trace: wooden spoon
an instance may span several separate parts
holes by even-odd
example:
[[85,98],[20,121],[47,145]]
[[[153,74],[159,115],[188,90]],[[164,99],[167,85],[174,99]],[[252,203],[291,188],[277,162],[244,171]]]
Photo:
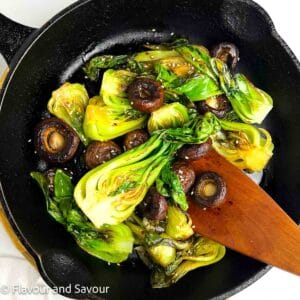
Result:
[[222,176],[227,186],[227,190],[225,201],[219,207],[202,209],[195,201],[190,201],[188,211],[192,219],[195,226],[195,231],[202,235],[210,238],[228,247],[241,253],[266,263],[296,274],[300,276],[300,229],[297,225],[277,204],[271,197],[245,174],[211,149],[201,160],[190,163],[197,173],[204,171],[213,171]]

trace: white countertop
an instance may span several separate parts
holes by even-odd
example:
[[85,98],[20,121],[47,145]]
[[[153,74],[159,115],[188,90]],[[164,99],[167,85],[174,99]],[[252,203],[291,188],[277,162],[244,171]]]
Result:
[[[7,285],[14,286],[21,283],[24,286],[34,287],[43,285],[43,282],[39,275],[23,257],[14,246],[0,223],[0,299],[11,300],[26,299],[30,300],[63,299],[68,299],[57,295],[50,294],[46,295],[22,295],[7,293],[2,288]],[[267,300],[300,300],[300,277],[285,272],[276,268],[272,268],[267,274],[249,287],[230,298],[233,300],[258,300],[262,299]],[[59,11],[75,1],[73,0],[0,0],[0,12],[12,19],[23,24],[34,27],[39,27]],[[300,58],[300,50],[299,29],[300,25],[299,16],[299,1],[295,0],[276,1],[272,0],[257,0],[256,2],[262,6],[268,12],[272,19],[278,32],[287,43],[298,58]],[[5,63],[0,56],[0,74],[4,71]]]

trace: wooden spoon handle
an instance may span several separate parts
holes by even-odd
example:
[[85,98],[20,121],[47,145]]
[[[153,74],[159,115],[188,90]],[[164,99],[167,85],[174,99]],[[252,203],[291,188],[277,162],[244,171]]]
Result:
[[277,204],[267,193],[256,184],[246,175],[214,151],[210,151],[204,158],[191,164],[197,173],[204,171],[213,171],[222,176],[226,183],[227,189],[226,200],[220,207],[203,209],[193,201],[190,202],[188,211],[192,218],[195,227],[195,231],[216,241],[232,249],[271,265],[275,266],[296,274],[300,275],[300,229],[297,225]]

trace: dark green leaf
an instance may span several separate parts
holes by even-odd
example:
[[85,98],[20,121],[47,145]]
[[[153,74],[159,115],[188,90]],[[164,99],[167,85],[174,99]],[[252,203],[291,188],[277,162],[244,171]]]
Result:
[[166,88],[172,88],[177,86],[181,83],[181,79],[179,78],[173,73],[161,64],[156,64],[155,67],[155,71],[157,74],[157,80],[161,81],[165,89]]
[[188,206],[186,196],[182,188],[182,186],[178,177],[174,171],[172,169],[170,163],[165,165],[165,166],[162,170],[160,176],[161,179],[169,189],[169,193],[170,193],[175,203],[177,203],[183,210],[187,210]]
[[166,187],[164,186],[164,182],[158,177],[156,180],[156,188],[159,193],[163,196],[168,197],[170,196]]
[[176,48],[176,51],[183,56],[183,58],[191,64],[202,74],[208,76],[217,83],[218,83],[218,79],[214,72],[210,63],[211,58],[208,52],[208,50],[201,46],[188,45]]
[[31,172],[30,174],[33,179],[37,182],[40,187],[41,188],[46,200],[46,204],[48,213],[58,222],[62,224],[65,224],[65,219],[59,206],[59,203],[50,197],[49,187],[49,183],[47,177],[43,174],[39,172]]
[[176,49],[176,48],[184,46],[189,44],[189,41],[185,38],[178,38],[172,41],[173,42],[158,44],[146,44],[145,47],[146,48],[153,50],[165,50]]
[[227,113],[225,117],[222,119],[224,120],[233,122],[231,121],[239,121],[239,117],[238,116],[234,110],[231,110],[231,111]]
[[54,181],[54,193],[55,197],[59,198],[70,197],[72,198],[73,197],[73,193],[74,187],[71,181],[71,178],[65,173],[62,170],[58,169],[55,174]]
[[87,76],[92,80],[96,80],[98,76],[99,70],[100,69],[114,68],[114,67],[125,64],[129,58],[128,55],[120,55],[116,56],[110,55],[101,55],[103,56],[98,56],[93,58],[85,65],[83,69]]
[[184,94],[189,100],[193,101],[197,101],[204,100],[210,97],[222,94],[224,92],[220,90],[220,89],[217,83],[209,77],[203,75],[199,75],[195,77],[187,80],[184,84],[172,90],[180,94]]
[[145,72],[145,68],[143,63],[142,62],[138,62],[132,58],[130,58],[132,57],[128,58],[127,64],[127,68],[132,72],[139,74],[141,74]]

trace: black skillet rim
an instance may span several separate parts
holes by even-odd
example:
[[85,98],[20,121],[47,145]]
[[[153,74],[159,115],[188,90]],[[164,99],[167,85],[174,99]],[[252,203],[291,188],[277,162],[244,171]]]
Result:
[[[7,89],[11,79],[15,71],[25,55],[39,38],[41,36],[54,24],[66,15],[83,5],[93,0],[78,0],[61,11],[44,24],[41,28],[37,29],[28,37],[12,59],[9,66],[9,72],[4,82],[2,90],[0,92],[0,113]],[[251,6],[261,14],[265,19],[270,29],[271,36],[278,41],[281,46],[287,53],[297,68],[297,69],[300,74],[300,63],[293,52],[281,37],[276,30],[273,21],[266,11],[257,3],[251,0],[239,0],[239,2],[243,2]],[[34,259],[41,275],[43,275],[38,255],[31,247],[15,222],[7,204],[7,201],[3,191],[2,185],[0,179],[0,200],[6,216],[16,235],[21,242]],[[218,295],[210,299],[218,300],[225,299],[241,291],[259,279],[273,267],[269,265],[265,265],[253,276],[236,287],[220,295]],[[45,276],[42,276],[48,285],[52,287],[52,284],[47,280]]]

